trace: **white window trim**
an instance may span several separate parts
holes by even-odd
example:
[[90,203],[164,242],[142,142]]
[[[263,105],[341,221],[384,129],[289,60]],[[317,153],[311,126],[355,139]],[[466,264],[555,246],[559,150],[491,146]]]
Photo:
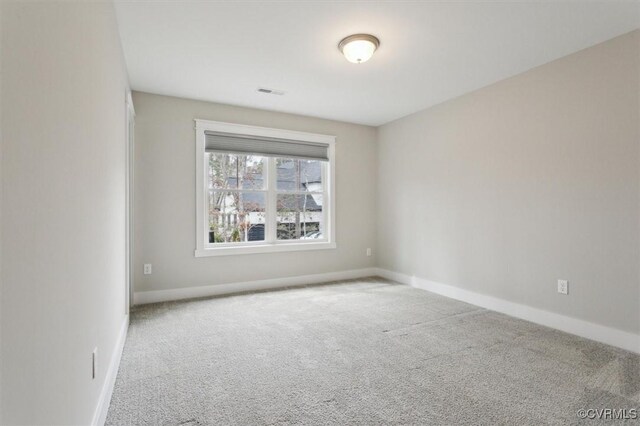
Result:
[[[302,132],[229,123],[198,119],[195,119],[196,140],[196,242],[195,257],[200,257],[280,252],[329,249],[336,249],[335,180],[335,136],[317,134]],[[228,245],[213,247],[208,243],[208,230],[205,224],[207,215],[206,208],[207,191],[205,155],[205,134],[206,130],[264,137],[269,137],[327,144],[328,148],[327,181],[326,186],[328,205],[323,207],[326,215],[325,232],[328,238],[320,242],[308,240],[286,241],[277,241],[273,243],[259,243],[253,242],[234,245]],[[270,172],[267,176],[271,188],[276,184],[270,180],[276,178]],[[274,199],[267,202],[273,203],[276,197],[267,197]]]

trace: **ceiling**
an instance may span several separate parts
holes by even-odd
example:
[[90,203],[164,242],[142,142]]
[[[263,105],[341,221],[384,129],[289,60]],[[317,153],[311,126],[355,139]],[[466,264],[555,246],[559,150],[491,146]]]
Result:
[[[370,125],[379,125],[474,90],[640,27],[640,3],[609,1],[596,2],[562,1],[519,2],[515,1],[237,1],[116,1],[117,16],[132,88],[140,91],[299,114]],[[362,32],[377,35],[382,44],[371,60],[363,64],[349,64],[337,49],[338,42],[345,36]],[[259,86],[286,92],[282,96],[258,93]]]

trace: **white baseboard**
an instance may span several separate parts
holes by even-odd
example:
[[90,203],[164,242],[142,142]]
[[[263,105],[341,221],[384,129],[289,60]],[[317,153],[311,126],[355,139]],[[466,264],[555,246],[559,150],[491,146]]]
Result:
[[363,268],[365,269],[350,270],[326,273],[252,281],[193,287],[165,290],[146,291],[134,293],[134,304],[136,305],[193,298],[215,296],[242,292],[281,288],[290,286],[311,284],[373,276],[377,274],[377,268]]
[[129,321],[129,317],[127,314],[122,323],[118,338],[112,354],[111,361],[107,370],[104,382],[91,424],[93,426],[103,426],[105,423],[114,387],[128,329]]
[[484,308],[562,331],[582,337],[628,350],[640,354],[640,335],[601,325],[563,315],[485,295],[462,289],[457,287],[383,269],[377,267],[377,275],[401,283]]

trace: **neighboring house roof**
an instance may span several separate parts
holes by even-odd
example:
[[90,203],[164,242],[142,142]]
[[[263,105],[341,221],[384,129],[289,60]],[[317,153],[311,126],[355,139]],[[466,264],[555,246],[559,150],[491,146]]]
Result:
[[296,188],[296,171],[294,166],[294,162],[287,162],[279,166],[277,171],[278,177],[278,189],[292,191],[299,190],[303,191],[308,189],[306,185],[321,182],[321,163],[317,161],[312,161],[308,162],[304,161],[300,161],[300,177],[301,183],[299,188]]
[[[302,191],[311,190],[313,184],[321,183],[321,164],[317,161],[300,161],[300,174],[301,178],[300,187],[296,187],[296,172],[294,162],[285,162],[278,167],[277,174],[277,187],[279,190],[292,191]],[[310,194],[306,195],[283,194],[278,197],[278,210],[322,211],[322,198],[316,194],[315,196]],[[257,193],[243,192],[243,200],[245,209],[251,211],[259,211],[264,209],[265,197],[263,193]],[[253,174],[250,179],[245,179],[242,185],[244,189],[258,189],[264,187],[264,179],[262,174]],[[230,188],[237,188],[237,179],[234,177],[229,177],[227,181]]]
[[[321,205],[319,205],[311,194],[283,194],[278,197],[278,201],[277,210],[304,211],[321,211],[322,209]],[[243,198],[244,209],[247,211],[262,211],[265,207],[265,195],[262,193],[248,192],[244,192],[242,196]]]
[[[278,166],[277,173],[277,187],[281,190],[293,191],[298,190],[303,191],[308,189],[307,187],[315,183],[321,183],[321,164],[317,161],[309,161],[311,162],[300,161],[300,187],[296,189],[296,171],[293,162],[287,162]],[[245,179],[242,189],[258,189],[264,187],[264,180],[262,174],[256,173],[251,176],[251,179]],[[230,177],[226,179],[230,189],[237,187],[237,177]]]

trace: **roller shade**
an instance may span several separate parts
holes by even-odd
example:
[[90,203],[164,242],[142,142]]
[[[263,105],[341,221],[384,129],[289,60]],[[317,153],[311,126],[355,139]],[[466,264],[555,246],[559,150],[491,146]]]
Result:
[[309,142],[275,138],[233,134],[211,131],[205,131],[205,150],[208,152],[219,152],[241,154],[257,154],[265,156],[308,159],[328,161],[328,150],[329,146],[325,144]]

